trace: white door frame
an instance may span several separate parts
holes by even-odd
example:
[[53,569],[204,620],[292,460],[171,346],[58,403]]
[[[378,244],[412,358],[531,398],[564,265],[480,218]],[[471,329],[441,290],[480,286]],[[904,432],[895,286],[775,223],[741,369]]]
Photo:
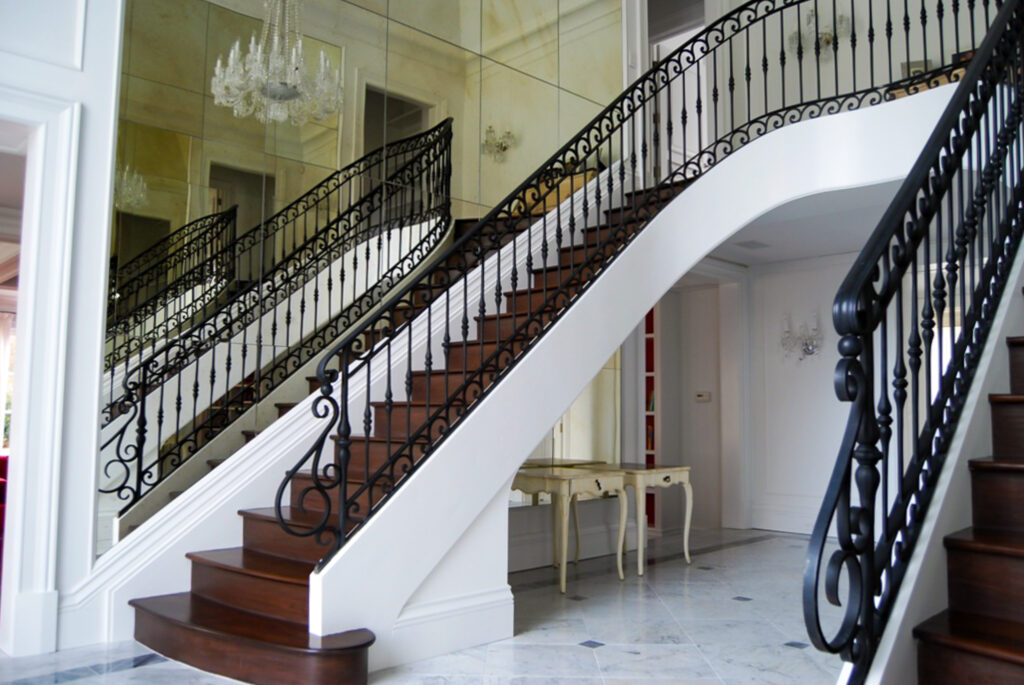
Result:
[[[3,559],[3,580],[0,601],[0,649],[13,656],[54,651],[57,643],[57,558],[61,464],[67,367],[72,244],[82,105],[19,90],[0,87],[0,119],[26,128],[25,194],[23,207],[14,390]],[[94,459],[94,449],[84,449],[81,458]]]

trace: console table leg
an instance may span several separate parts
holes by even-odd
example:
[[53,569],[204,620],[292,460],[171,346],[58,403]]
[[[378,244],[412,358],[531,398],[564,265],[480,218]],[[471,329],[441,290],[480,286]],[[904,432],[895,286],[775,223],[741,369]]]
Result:
[[684,528],[684,553],[687,563],[690,563],[689,541],[693,502],[693,492],[691,484],[686,481],[683,485],[686,497]]
[[623,559],[623,550],[625,539],[628,506],[625,488],[617,491],[620,506],[619,517],[619,525],[617,545],[617,567],[620,580],[624,580]]
[[568,537],[569,509],[568,497],[560,497],[560,523],[558,532],[561,538],[560,543],[560,589],[563,594],[566,592],[566,576]]
[[572,511],[573,515],[575,539],[574,560],[574,564],[578,566],[580,554],[580,539],[581,535],[580,530],[580,522],[578,508],[578,497],[572,497]]
[[646,514],[646,488],[638,486],[634,487],[636,516],[637,552],[637,571],[639,576],[644,576],[645,562]]

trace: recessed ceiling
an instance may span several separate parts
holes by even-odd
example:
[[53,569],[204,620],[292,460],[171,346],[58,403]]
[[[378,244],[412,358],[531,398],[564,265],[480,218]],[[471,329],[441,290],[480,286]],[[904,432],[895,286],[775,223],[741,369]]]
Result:
[[712,257],[742,265],[753,265],[855,252],[861,250],[902,182],[896,181],[866,187],[823,193],[798,199],[773,209],[746,226],[713,252]]
[[6,207],[20,210],[22,206],[24,190],[24,176],[25,158],[22,156],[0,152],[0,207]]

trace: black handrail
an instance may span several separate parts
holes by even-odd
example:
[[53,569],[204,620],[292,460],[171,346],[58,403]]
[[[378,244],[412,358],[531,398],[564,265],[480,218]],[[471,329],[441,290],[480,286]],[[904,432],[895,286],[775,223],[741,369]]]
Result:
[[[146,321],[155,321],[158,313],[166,320],[174,318],[182,304],[193,306],[204,306],[217,296],[233,277],[235,261],[231,247],[235,242],[237,205],[227,210],[208,216],[197,222],[203,230],[189,231],[194,240],[163,256],[150,264],[130,278],[112,284],[108,304],[107,341],[111,348],[105,359],[108,367],[118,361],[117,357],[131,348],[124,343],[131,337],[137,345],[154,332],[145,330]],[[203,288],[201,294],[189,293],[199,287]]]
[[[317,438],[280,484],[275,503],[279,523],[291,535],[313,538],[324,547],[321,568],[474,408],[616,258],[668,200],[725,157],[764,133],[804,120],[883,102],[959,78],[965,50],[974,48],[977,32],[965,37],[968,10],[940,14],[940,25],[956,34],[940,52],[914,49],[911,56],[935,59],[935,69],[923,77],[889,78],[904,52],[890,21],[884,36],[871,10],[866,41],[858,41],[857,28],[842,36],[841,26],[825,36],[826,19],[815,11],[814,36],[806,37],[806,20],[818,0],[756,0],[720,18],[645,73],[449,249],[434,258],[361,325],[351,330],[325,357],[317,370],[322,389],[311,410],[324,424]],[[821,2],[836,25],[843,12],[865,18],[860,0]],[[987,27],[987,2],[969,7],[970,26]],[[872,66],[866,77],[857,67],[866,61]],[[426,346],[414,354],[414,336]],[[911,43],[909,16],[904,37]],[[367,346],[367,331],[378,333]],[[471,336],[472,316],[479,335]]]
[[[912,169],[839,289],[832,312],[842,358],[833,377],[838,398],[852,404],[840,451],[808,549],[803,588],[805,622],[814,645],[854,664],[849,683],[864,683],[907,570],[979,362],[1024,231],[1024,10],[1019,0],[1006,0]],[[837,625],[831,638],[823,631],[819,594],[823,589],[829,604],[846,607],[831,620]],[[845,599],[839,595],[843,579],[849,585]],[[834,524],[837,541],[827,538]]]
[[173,281],[175,273],[189,271],[191,266],[206,260],[202,255],[218,250],[234,236],[223,236],[226,222],[237,208],[233,207],[222,212],[217,212],[198,218],[166,236],[123,265],[112,270],[108,298],[108,319],[114,320],[125,317],[126,313],[118,310],[124,306],[119,300],[131,298],[135,293],[158,282],[168,285]]
[[[450,224],[450,161],[451,119],[416,137],[416,145],[395,146],[405,161],[390,176],[373,184],[372,190],[329,221],[214,316],[169,341],[126,371],[121,395],[104,409],[105,435],[100,449],[106,460],[104,474],[117,476],[113,484],[100,490],[125,500],[122,514],[210,440],[266,396],[367,312],[435,248]],[[254,348],[255,360],[247,359],[248,348]]]
[[[310,231],[315,231],[333,217],[337,217],[370,192],[418,153],[430,138],[430,132],[409,136],[372,151],[340,170],[334,172],[269,218],[226,243],[199,263],[194,264],[178,280],[182,283],[206,283],[210,275],[234,277],[244,286],[256,281],[263,273],[289,257],[311,239]],[[138,364],[181,329],[216,316],[223,303],[217,304],[215,297],[228,284],[222,279],[216,287],[198,297],[190,295],[184,287],[167,288],[143,301],[135,299],[126,306],[122,297],[119,306],[129,311],[109,331],[105,367],[109,374],[108,389],[114,393],[118,364],[123,372],[132,364]],[[149,268],[151,273],[159,273],[162,265]],[[111,395],[107,402],[117,401]]]

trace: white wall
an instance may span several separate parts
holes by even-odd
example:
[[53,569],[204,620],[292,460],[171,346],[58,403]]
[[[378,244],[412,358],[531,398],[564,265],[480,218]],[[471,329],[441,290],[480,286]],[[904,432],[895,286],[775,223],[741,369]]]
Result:
[[[848,418],[849,406],[837,400],[832,385],[832,372],[839,357],[830,317],[832,301],[856,254],[775,263],[751,269],[753,299],[751,328],[754,372],[751,383],[754,441],[751,459],[753,527],[801,533],[811,532]],[[800,361],[797,354],[787,357],[780,344],[784,316],[790,316],[795,330],[817,315],[825,338],[820,353]]]
[[[691,478],[695,491],[692,525],[697,528],[715,528],[721,526],[722,516],[721,486],[721,411],[719,313],[718,285],[684,288],[659,304],[660,312],[667,318],[666,305],[671,304],[678,322],[678,337],[675,349],[670,350],[664,345],[660,358],[673,353],[679,358],[675,377],[665,377],[665,382],[677,385],[677,417],[667,415],[671,402],[664,401],[666,413],[662,415],[663,438],[668,440],[670,423],[678,426],[678,447],[681,463],[691,467]],[[680,489],[663,490],[664,504],[661,513],[666,525],[681,523],[682,500]],[[697,402],[697,392],[710,392],[710,402]]]
[[0,9],[0,118],[22,124],[31,129],[27,160],[15,389],[10,466],[0,625],[0,649],[9,654],[39,653],[56,647],[57,593],[80,582],[91,570],[95,495],[94,450],[98,435],[98,408],[110,217],[111,182],[122,1],[47,0],[25,3],[3,0]]

